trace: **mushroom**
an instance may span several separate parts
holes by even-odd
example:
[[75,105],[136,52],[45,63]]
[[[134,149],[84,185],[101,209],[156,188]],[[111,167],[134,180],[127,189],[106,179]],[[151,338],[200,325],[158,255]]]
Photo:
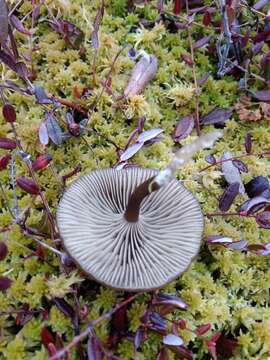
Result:
[[151,169],[131,168],[122,170],[110,169],[95,170],[81,177],[72,184],[62,197],[57,212],[57,219],[60,233],[63,239],[64,245],[68,253],[84,272],[97,281],[114,289],[130,291],[148,291],[159,288],[172,281],[186,270],[199,251],[203,230],[203,216],[199,204],[195,198],[174,176],[176,166],[182,165],[191,157],[194,152],[209,143],[209,139],[204,135],[204,145],[202,140],[203,136],[189,145],[189,153],[186,145],[180,149],[173,160],[164,171],[159,171]]

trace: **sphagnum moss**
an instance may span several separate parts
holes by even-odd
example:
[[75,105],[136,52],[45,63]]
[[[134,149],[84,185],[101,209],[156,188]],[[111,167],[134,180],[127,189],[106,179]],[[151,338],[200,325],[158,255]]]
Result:
[[[151,29],[141,29],[134,33],[132,27],[137,26],[140,16],[151,22],[157,17],[157,10],[150,4],[127,15],[127,2],[121,0],[113,1],[107,0],[103,21],[99,29],[100,39],[96,68],[98,81],[105,79],[109,72],[113,59],[120,47],[128,43],[154,54],[158,59],[158,73],[143,93],[128,100],[124,109],[111,108],[115,100],[111,95],[104,93],[88,127],[94,125],[104,135],[116,140],[122,146],[134,127],[139,116],[147,115],[146,128],[162,127],[165,134],[161,142],[142,150],[134,158],[134,162],[143,167],[160,168],[167,164],[172,145],[170,135],[180,117],[194,111],[192,69],[179,60],[181,54],[189,51],[186,37],[175,33],[169,33],[162,24],[157,24]],[[235,253],[227,249],[209,249],[207,263],[202,254],[183,276],[164,289],[179,294],[189,306],[185,314],[174,312],[173,319],[180,319],[184,316],[191,329],[211,321],[213,330],[232,334],[239,343],[233,360],[270,359],[270,330],[268,302],[269,290],[269,259],[252,254]],[[85,86],[92,89],[92,95],[81,102],[85,106],[93,104],[101,89],[100,82],[94,89],[91,76],[93,53],[89,39],[97,9],[100,4],[99,0],[88,2],[80,0],[60,1],[46,2],[55,15],[59,9],[64,18],[71,21],[85,32],[85,55],[81,57],[78,51],[70,48],[61,37],[44,22],[38,23],[35,28],[35,41],[40,47],[33,54],[33,64],[38,76],[35,82],[51,94],[72,99],[75,84],[81,89]],[[28,303],[31,309],[42,308],[42,300],[50,301],[51,296],[64,297],[71,302],[72,297],[70,285],[78,280],[77,275],[64,275],[58,259],[45,249],[45,258],[52,266],[37,258],[27,259],[36,245],[14,226],[7,239],[5,232],[0,235],[8,243],[9,255],[1,264],[1,272],[8,273],[14,284],[5,294],[0,293],[0,307],[2,311],[21,308],[24,303]],[[36,359],[47,359],[48,355],[38,336],[38,326],[47,327],[62,334],[67,341],[72,340],[72,325],[54,305],[47,320],[39,315],[14,335],[11,326],[14,321],[7,315],[1,317],[0,357],[9,360]],[[85,133],[85,140],[91,145],[93,152],[79,139],[66,140],[61,147],[48,146],[57,172],[62,175],[70,171],[80,162],[84,173],[96,168],[110,167],[118,160],[114,147],[91,133]],[[15,105],[18,119],[16,126],[21,142],[34,159],[43,152],[43,147],[39,144],[37,132],[43,117],[43,110],[28,97],[11,91],[9,101]],[[269,146],[270,136],[266,128],[270,121],[248,124],[234,118],[226,124],[224,136],[213,150],[217,158],[226,149],[236,154],[240,153],[245,134],[248,130],[254,139],[254,152],[266,151]],[[210,152],[206,150],[201,152],[199,157],[178,174],[185,184],[199,199],[204,213],[213,212],[217,207],[216,196],[220,195],[220,177],[210,170],[205,180],[207,186],[198,179],[198,171],[207,164],[202,159]],[[269,242],[269,230],[260,229],[252,219],[218,217],[210,220],[206,219],[205,234],[218,233],[238,239],[246,238],[250,243]],[[229,76],[219,81],[210,75],[200,95],[200,111],[203,115],[216,107],[228,107],[234,104],[238,96],[237,83]],[[106,309],[115,306],[115,297],[110,290],[100,289],[97,296],[81,297],[81,301],[89,306],[89,321],[93,319]],[[119,57],[112,74],[112,89],[115,95],[121,95],[133,65],[124,50]],[[48,168],[38,175],[52,211],[56,210],[59,198],[58,184]],[[247,161],[250,172],[242,177],[246,181],[256,175],[269,175],[270,163],[266,158],[260,159],[250,157]],[[152,334],[135,358],[148,360],[155,359],[160,347],[160,337]],[[196,68],[199,78],[209,71],[216,71],[206,51],[202,49],[196,53]],[[129,329],[135,331],[139,324],[138,318],[147,304],[141,299],[134,302],[128,313]],[[192,346],[195,360],[206,359],[206,350],[201,341],[182,331],[185,344]],[[39,226],[42,218],[41,203],[36,199],[29,219],[32,226]],[[126,360],[134,358],[133,346],[128,340],[122,340],[117,351]],[[10,214],[5,210],[1,197],[0,228],[11,224]],[[9,188],[9,177],[2,171],[1,182],[5,189],[10,206],[12,206],[12,192]],[[27,51],[27,37],[14,33],[21,52]],[[104,341],[109,335],[109,322],[97,327],[97,332]],[[1,136],[11,137],[10,128],[0,114]],[[0,64],[0,71],[6,79],[20,80],[4,65]],[[31,1],[24,1],[18,12],[22,18],[32,9]],[[19,205],[22,209],[31,201],[29,196],[19,191]],[[16,171],[17,176],[26,175],[26,167],[17,160]],[[41,6],[41,16],[46,16],[47,10]],[[26,26],[30,27],[30,20],[26,20]],[[77,357],[72,350],[72,359]]]

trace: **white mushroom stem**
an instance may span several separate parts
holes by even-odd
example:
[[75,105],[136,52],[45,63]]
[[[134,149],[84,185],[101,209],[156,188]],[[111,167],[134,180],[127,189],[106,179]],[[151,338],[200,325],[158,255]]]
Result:
[[[177,171],[184,166],[187,162],[191,160],[192,156],[197,152],[205,148],[212,147],[217,139],[223,135],[222,131],[214,131],[207,134],[202,135],[192,142],[184,146],[176,152],[172,160],[165,169],[160,171],[158,175],[154,178],[151,184],[155,183],[159,187],[167,185],[172,179],[174,179]],[[150,193],[153,190],[150,188]]]
[[155,177],[149,179],[136,188],[134,192],[132,193],[130,198],[124,215],[125,219],[129,222],[137,222],[139,217],[140,206],[143,199],[151,193],[159,189],[164,186],[168,185],[171,180],[175,179],[176,173],[179,169],[183,167],[192,157],[195,153],[203,149],[203,148],[212,147],[216,140],[222,136],[222,131],[214,131],[207,134],[202,135],[192,142],[184,146],[176,152],[172,160],[165,169],[160,171]]

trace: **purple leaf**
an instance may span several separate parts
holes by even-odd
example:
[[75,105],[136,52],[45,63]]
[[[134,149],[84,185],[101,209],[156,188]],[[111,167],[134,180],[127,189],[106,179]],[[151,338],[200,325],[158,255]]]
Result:
[[198,85],[201,87],[206,83],[211,74],[210,73],[206,73],[202,78],[198,80]]
[[270,29],[266,29],[268,30],[265,30],[256,34],[253,38],[253,43],[255,44],[264,42],[270,34]]
[[172,136],[174,140],[175,141],[179,141],[186,138],[189,134],[190,135],[193,129],[194,125],[194,118],[192,115],[188,115],[188,116],[183,117],[178,123],[176,126]]
[[194,64],[190,56],[186,55],[187,54],[182,54],[181,57],[182,60],[187,64],[191,66]]
[[159,353],[156,359],[157,360],[169,360],[169,354],[167,349],[165,348],[163,348]]
[[49,138],[47,128],[45,122],[42,122],[39,128],[39,139],[42,145],[47,145],[49,141]]
[[149,312],[149,320],[156,326],[160,329],[165,330],[167,326],[167,322],[159,313],[150,311],[152,312]]
[[44,88],[40,87],[41,86],[37,86],[34,88],[34,92],[37,102],[40,104],[50,104],[54,102],[49,98],[45,92]]
[[30,194],[35,195],[39,194],[40,190],[38,185],[31,179],[21,176],[16,179],[16,182],[19,187],[25,191]]
[[239,240],[241,241],[237,241],[227,244],[226,247],[233,250],[243,250],[247,248],[248,242],[245,240]]
[[[260,101],[265,102],[270,102],[270,90],[260,90],[262,91],[258,91],[251,93],[253,97]],[[269,33],[270,35],[270,32]]]
[[181,346],[166,346],[180,358],[178,359],[182,359],[193,360],[193,355],[191,351],[184,346],[183,345]]
[[11,104],[7,103],[3,105],[2,111],[3,115],[6,121],[10,123],[16,122],[16,113],[15,109]]
[[67,303],[65,299],[59,298],[54,298],[53,300],[58,309],[67,317],[68,317],[73,320],[75,316],[75,312],[73,308]]
[[154,55],[150,55],[142,57],[140,61],[134,66],[131,76],[126,87],[124,91],[124,97],[128,97],[136,95],[142,92],[150,81],[153,79],[157,71],[158,66],[157,59]]
[[46,112],[45,115],[45,122],[49,138],[50,138],[55,145],[61,145],[63,141],[62,130],[58,123],[57,119],[55,117],[52,113]]
[[252,138],[250,134],[248,132],[245,137],[245,149],[247,154],[250,154],[252,150]]
[[133,156],[142,148],[144,144],[142,143],[136,143],[132,145],[129,148],[121,154],[120,159],[121,162],[129,159]]
[[229,108],[216,108],[210,112],[206,115],[202,116],[200,120],[201,124],[207,125],[210,124],[223,123],[230,118],[232,114],[232,110]]
[[7,6],[5,0],[0,0],[0,45],[5,43],[6,40],[8,36],[8,11]]
[[16,148],[16,146],[17,146],[15,141],[11,139],[7,138],[0,137],[0,147],[1,149],[12,150]]
[[136,332],[135,334],[134,341],[134,345],[136,351],[140,346],[144,337],[144,329],[141,327],[139,327]]
[[270,229],[270,211],[264,211],[256,216],[256,218],[255,218],[258,225],[263,228]]
[[4,242],[0,242],[0,261],[4,260],[8,253],[8,249],[5,243]]
[[136,141],[137,142],[141,143],[145,143],[145,142],[150,140],[156,137],[162,133],[163,131],[163,130],[159,128],[155,128],[153,129],[147,130],[142,132],[138,137]]
[[216,163],[216,159],[215,159],[214,155],[210,154],[206,156],[205,157],[205,161],[206,161],[210,164],[212,165]]
[[141,116],[143,117],[140,117],[138,121],[137,126],[139,133],[141,133],[143,131],[145,122],[146,121],[146,117],[145,116]]
[[204,37],[200,39],[193,44],[193,49],[195,50],[201,48],[210,42],[210,41],[212,37],[211,35]]
[[69,44],[72,48],[77,49],[79,49],[84,39],[84,33],[77,27],[73,24],[66,20],[56,19],[55,20],[51,21],[50,19],[49,24],[56,32],[60,34],[67,44]]
[[4,154],[1,158],[0,156],[0,171],[6,169],[11,159],[11,155],[9,154],[5,155]]
[[137,53],[135,49],[134,48],[130,48],[128,52],[128,55],[130,59],[134,61],[136,59],[137,55]]
[[176,296],[164,293],[159,293],[153,298],[152,303],[154,305],[171,305],[182,310],[186,310],[188,307],[186,303],[180,298]]
[[183,340],[180,337],[173,334],[169,334],[163,337],[163,344],[173,346],[181,346],[183,344]]
[[89,336],[88,340],[87,349],[88,360],[102,360],[103,353],[101,348],[99,342],[95,336]]
[[269,1],[270,0],[259,0],[258,2],[253,5],[253,9],[258,11],[259,10],[265,6]]
[[18,17],[13,14],[10,16],[10,20],[15,29],[18,30],[20,33],[30,36],[33,34],[32,32],[27,30],[19,19]]
[[253,198],[249,200],[248,200],[242,204],[239,210],[240,213],[248,214],[252,214],[256,212],[265,206],[265,204],[270,203],[267,199],[261,196],[257,196]]
[[248,168],[246,164],[240,160],[235,159],[237,160],[232,160],[233,165],[241,172],[245,172],[246,173],[248,172]]
[[268,178],[267,178],[263,176],[258,176],[256,177],[255,177],[250,181],[246,184],[245,183],[245,188],[247,195],[251,198],[261,195],[264,191],[269,189],[269,183]]
[[213,235],[209,236],[205,239],[206,243],[210,245],[213,244],[226,244],[231,243],[234,241],[230,238],[225,236],[217,235]]
[[29,75],[26,67],[25,64],[24,64],[20,62],[16,62],[16,61],[11,55],[4,51],[0,49],[0,60],[12,70],[18,74],[21,78],[25,80],[28,76]]
[[226,190],[225,190],[220,199],[219,204],[219,209],[224,212],[229,210],[229,209],[238,193],[239,193],[239,183],[237,182],[230,184]]
[[6,290],[11,286],[12,282],[13,281],[6,277],[0,277],[0,291],[2,291]]
[[233,156],[230,152],[227,151],[222,155],[221,160],[223,161],[222,164],[222,171],[225,178],[229,185],[230,184],[237,182],[238,182],[240,186],[239,187],[239,191],[242,195],[243,194],[245,193],[245,189],[240,176],[239,170],[235,167],[230,159],[234,157]]
[[216,344],[216,351],[217,355],[220,355],[223,359],[227,359],[231,358],[234,354],[234,352],[238,344],[236,340],[232,340],[227,338],[223,335],[222,335],[217,339]]

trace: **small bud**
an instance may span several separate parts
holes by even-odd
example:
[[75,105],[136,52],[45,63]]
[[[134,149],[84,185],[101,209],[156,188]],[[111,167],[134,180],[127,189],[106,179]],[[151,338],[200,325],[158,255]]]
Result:
[[8,253],[8,249],[5,243],[4,242],[0,242],[0,261],[3,260],[4,260]]
[[35,171],[43,169],[45,169],[49,164],[52,160],[52,156],[48,154],[44,154],[46,155],[41,155],[32,163],[32,167]]
[[9,154],[7,155],[3,155],[5,156],[0,157],[0,170],[2,170],[6,169],[6,168],[8,164],[11,159],[11,155]]
[[0,148],[10,150],[12,150],[16,148],[16,142],[14,140],[6,138],[0,137]]
[[74,136],[79,136],[80,134],[81,129],[79,124],[78,124],[74,122],[74,123],[69,124],[68,127],[70,133]]
[[33,181],[30,179],[23,177],[18,177],[16,180],[18,186],[25,191],[30,194],[36,195],[39,194],[39,188],[37,184]]
[[13,281],[6,277],[0,277],[0,291],[2,291],[6,290],[11,286],[12,282]]
[[2,111],[3,115],[6,121],[10,123],[16,122],[16,113],[14,108],[11,104],[7,103],[3,106]]

